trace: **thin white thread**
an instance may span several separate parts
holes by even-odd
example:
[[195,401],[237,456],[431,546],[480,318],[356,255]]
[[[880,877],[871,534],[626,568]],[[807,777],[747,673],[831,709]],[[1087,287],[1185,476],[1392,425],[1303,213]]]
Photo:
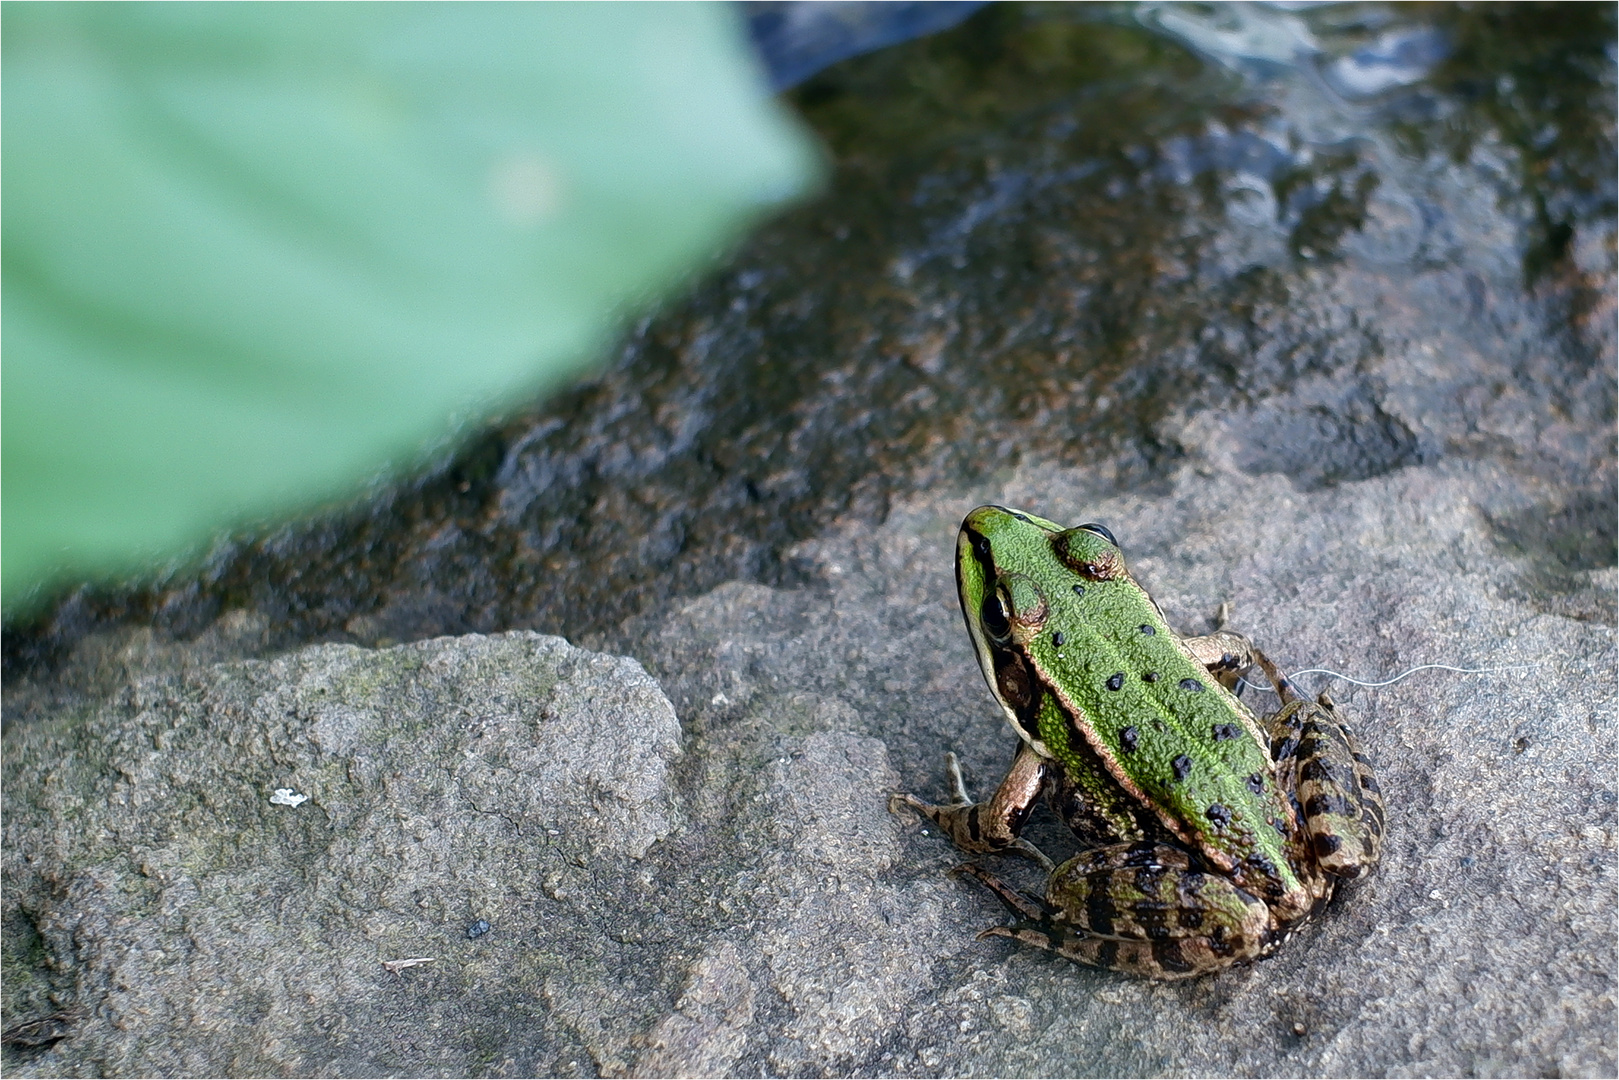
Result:
[[[1466,668],[1443,664],[1421,664],[1408,669],[1388,679],[1377,681],[1360,680],[1329,669],[1306,669],[1290,674],[1284,674],[1284,678],[1292,681],[1303,675],[1314,674],[1326,674],[1358,686],[1373,688],[1387,686],[1399,682],[1417,672],[1425,670],[1441,670],[1465,674],[1485,674],[1534,669],[1540,665],[1514,665],[1484,668]],[[1275,689],[1243,677],[1239,682],[1262,692],[1276,694]]]

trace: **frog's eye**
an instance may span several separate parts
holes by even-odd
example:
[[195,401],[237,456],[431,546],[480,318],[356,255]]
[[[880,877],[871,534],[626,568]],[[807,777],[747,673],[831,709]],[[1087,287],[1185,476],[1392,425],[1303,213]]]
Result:
[[1120,545],[1112,533],[1103,525],[1096,523],[1085,523],[1076,528],[1091,532],[1101,537],[1116,547]]
[[1024,574],[1010,573],[1002,576],[999,582],[998,594],[1002,597],[1005,610],[1010,623],[1010,632],[1013,638],[1020,643],[1026,642],[1039,632],[1049,616],[1049,606],[1042,591],[1032,578]]
[[980,606],[980,621],[989,637],[998,643],[1003,643],[1010,639],[1011,629],[1008,613],[1003,599],[998,590],[987,593]]

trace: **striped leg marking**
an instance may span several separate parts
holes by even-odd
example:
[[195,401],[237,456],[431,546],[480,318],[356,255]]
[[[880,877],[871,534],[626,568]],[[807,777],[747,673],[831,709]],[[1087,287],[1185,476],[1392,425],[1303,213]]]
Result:
[[1370,762],[1346,727],[1332,700],[1323,693],[1315,703],[1303,703],[1297,757],[1297,797],[1304,814],[1304,824],[1319,865],[1326,871],[1344,880],[1365,876],[1378,862],[1385,823],[1383,800]]
[[1385,825],[1385,810],[1379,786],[1370,761],[1348,729],[1335,703],[1324,692],[1313,702],[1301,697],[1295,688],[1262,653],[1255,657],[1275,686],[1284,706],[1266,721],[1273,759],[1284,777],[1291,775],[1305,830],[1319,866],[1337,878],[1351,880],[1366,875],[1378,862]]
[[1112,845],[1083,853],[1060,866],[1050,879],[1045,905],[1039,905],[976,865],[958,868],[993,890],[1017,920],[1010,925],[990,928],[979,937],[1009,937],[1085,964],[1161,980],[1190,978],[1260,957],[1276,945],[1275,924],[1265,904],[1224,877],[1199,870],[1185,851],[1162,844],[1133,843]]
[[1228,690],[1234,689],[1237,680],[1256,663],[1257,651],[1247,637],[1241,634],[1222,630],[1215,633],[1181,640],[1195,661],[1203,666]]

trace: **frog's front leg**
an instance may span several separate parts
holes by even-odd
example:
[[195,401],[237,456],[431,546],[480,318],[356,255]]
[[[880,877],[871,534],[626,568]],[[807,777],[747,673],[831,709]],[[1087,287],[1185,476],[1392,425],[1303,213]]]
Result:
[[982,868],[969,864],[958,869],[990,887],[1019,920],[1011,925],[992,927],[979,935],[1006,937],[1040,947],[1085,964],[1162,980],[1194,977],[1265,955],[1279,940],[1273,914],[1264,903],[1223,876],[1199,870],[1185,851],[1168,845],[1140,842],[1110,845],[1088,851],[1062,864],[1049,878],[1044,906],[1012,889]]
[[1299,696],[1295,687],[1264,655],[1256,652],[1256,660],[1275,686],[1283,707],[1265,722],[1272,742],[1271,752],[1285,787],[1294,789],[1316,861],[1327,872],[1341,879],[1355,879],[1369,872],[1378,861],[1385,822],[1383,801],[1370,762],[1350,732],[1337,706],[1324,692],[1313,702]]
[[952,801],[943,805],[930,804],[910,794],[894,794],[889,801],[890,812],[897,812],[902,806],[911,808],[937,824],[961,850],[971,853],[1014,851],[1032,859],[1049,871],[1054,863],[1020,834],[1042,791],[1048,766],[1026,743],[1020,741],[1017,754],[993,796],[987,802],[973,802],[966,791],[958,761],[953,753],[947,754],[946,762],[952,789]]

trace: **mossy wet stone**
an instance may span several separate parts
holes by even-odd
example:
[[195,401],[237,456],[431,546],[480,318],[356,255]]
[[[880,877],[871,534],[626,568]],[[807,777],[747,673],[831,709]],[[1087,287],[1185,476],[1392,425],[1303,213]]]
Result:
[[[194,665],[162,653],[84,706],[8,730],[5,739],[6,1023],[81,1011],[54,1046],[8,1051],[8,1071],[44,1075],[98,1073],[836,1075],[1301,1074],[1611,1073],[1615,799],[1612,618],[1547,612],[1510,589],[1535,561],[1500,549],[1485,504],[1502,519],[1536,506],[1544,483],[1484,462],[1447,463],[1300,494],[1285,481],[1205,460],[1179,470],[1164,493],[1117,493],[1089,468],[1025,466],[984,496],[1070,521],[1103,518],[1178,630],[1201,630],[1220,603],[1282,663],[1380,675],[1435,658],[1534,667],[1475,676],[1426,673],[1384,690],[1330,687],[1377,767],[1390,815],[1383,863],[1267,960],[1169,989],[974,937],[1005,918],[995,901],[947,874],[961,857],[938,835],[886,811],[893,791],[943,792],[942,750],[957,749],[974,792],[988,791],[1017,741],[981,681],[953,596],[951,553],[968,498],[928,493],[898,505],[880,526],[852,520],[794,551],[822,584],[811,590],[728,582],[666,614],[631,620],[614,632],[646,666],[531,634],[443,639],[380,650],[318,645],[273,660]],[[1054,857],[1071,853],[1075,840],[1039,810],[1028,833]],[[1614,566],[1576,570],[1592,603],[1613,596]],[[996,871],[1038,889],[1034,868],[1000,860]]]
[[372,1075],[384,1071],[436,1074],[621,1075],[790,1071],[863,1059],[869,1034],[902,1022],[920,956],[936,949],[938,905],[915,907],[887,876],[901,848],[885,795],[899,783],[882,746],[836,698],[737,691],[741,715],[703,717],[695,743],[656,684],[635,660],[577,650],[558,638],[522,633],[440,639],[382,650],[320,645],[269,660],[189,666],[155,663],[106,693],[94,709],[8,730],[5,742],[5,1022],[40,1027],[60,1012],[74,1018],[49,1045],[12,1040],[5,1063],[13,1074]]

